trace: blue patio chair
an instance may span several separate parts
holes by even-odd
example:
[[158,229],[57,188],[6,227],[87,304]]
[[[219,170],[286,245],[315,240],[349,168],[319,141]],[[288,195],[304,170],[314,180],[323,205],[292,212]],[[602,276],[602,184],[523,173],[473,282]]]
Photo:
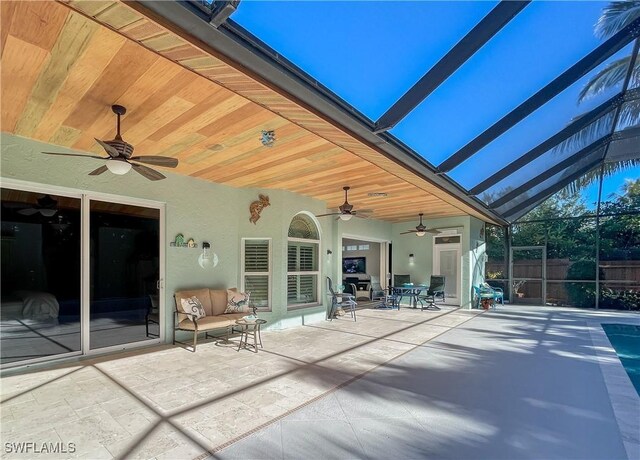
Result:
[[328,317],[331,321],[334,318],[339,307],[349,311],[355,322],[356,320],[356,312],[355,308],[358,304],[355,300],[355,296],[347,293],[337,293],[333,290],[332,281],[328,276],[326,280],[328,290],[327,295],[331,296],[331,306]]
[[399,308],[399,304],[398,289],[390,288],[386,291],[382,291],[382,295],[380,298],[381,302],[376,308],[392,309]]
[[379,278],[373,275],[370,278],[370,300],[379,300],[383,299],[386,295],[385,291],[382,287],[380,283]]
[[475,308],[480,308],[480,303],[482,299],[492,299],[492,309],[495,310],[498,302],[504,306],[504,294],[502,288],[496,288],[492,287],[486,283],[484,283],[480,286],[473,286],[475,297]]

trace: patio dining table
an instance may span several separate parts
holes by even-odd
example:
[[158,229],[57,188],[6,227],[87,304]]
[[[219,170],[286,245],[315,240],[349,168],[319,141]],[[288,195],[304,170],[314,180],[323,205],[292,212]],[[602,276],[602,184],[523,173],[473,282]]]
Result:
[[396,299],[396,305],[399,310],[403,297],[408,297],[410,304],[413,308],[417,308],[418,297],[423,290],[428,290],[428,285],[401,285],[403,286],[391,287],[392,292]]

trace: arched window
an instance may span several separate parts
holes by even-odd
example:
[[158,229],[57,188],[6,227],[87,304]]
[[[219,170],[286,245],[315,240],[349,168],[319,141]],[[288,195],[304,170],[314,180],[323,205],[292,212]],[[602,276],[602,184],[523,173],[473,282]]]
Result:
[[288,232],[288,256],[287,279],[287,301],[288,307],[295,307],[315,305],[319,304],[319,287],[320,275],[319,252],[320,241],[319,230],[313,219],[308,214],[300,213],[293,217]]

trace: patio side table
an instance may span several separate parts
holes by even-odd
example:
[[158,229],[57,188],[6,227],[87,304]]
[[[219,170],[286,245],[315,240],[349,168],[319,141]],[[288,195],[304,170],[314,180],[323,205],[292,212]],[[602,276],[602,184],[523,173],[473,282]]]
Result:
[[[240,340],[237,351],[243,348],[248,349],[252,349],[256,354],[258,351],[258,346],[263,349],[260,330],[262,325],[266,323],[267,321],[263,319],[257,319],[250,321],[241,318],[235,321],[235,325],[239,327],[240,336]],[[251,343],[248,341],[251,337]]]

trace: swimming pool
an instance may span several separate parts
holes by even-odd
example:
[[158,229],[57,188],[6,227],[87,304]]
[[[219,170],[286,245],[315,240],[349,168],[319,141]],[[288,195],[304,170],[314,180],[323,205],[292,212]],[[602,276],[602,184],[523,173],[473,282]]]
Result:
[[602,326],[633,384],[640,396],[640,326],[625,324],[602,324]]

